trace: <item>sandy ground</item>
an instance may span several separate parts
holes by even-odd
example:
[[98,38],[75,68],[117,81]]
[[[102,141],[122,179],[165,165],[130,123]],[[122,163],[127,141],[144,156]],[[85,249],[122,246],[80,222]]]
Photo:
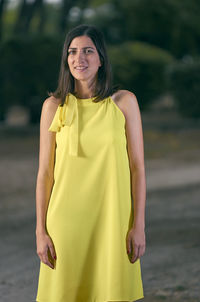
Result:
[[[196,129],[188,131],[182,132],[156,132],[149,128],[145,132],[145,144],[152,147],[146,149],[147,198],[146,207],[146,252],[141,259],[141,265],[145,298],[139,301],[150,302],[159,302],[163,301],[170,302],[200,302],[200,288],[199,284],[200,268],[199,262],[200,248],[200,213],[199,209],[200,183],[200,166],[199,145],[190,138],[200,134]],[[20,131],[13,129],[5,131],[0,131],[1,146],[0,153],[0,171],[1,175],[0,186],[1,197],[0,206],[0,236],[1,240],[0,251],[0,302],[30,302],[35,301],[39,268],[39,259],[36,253],[35,232],[35,186],[38,163],[38,128]],[[156,148],[160,152],[155,157],[153,151],[153,140],[157,143]],[[156,137],[162,137],[159,143]],[[184,143],[186,148],[181,148]],[[177,141],[171,145],[171,141]],[[168,153],[167,145],[170,150]]]

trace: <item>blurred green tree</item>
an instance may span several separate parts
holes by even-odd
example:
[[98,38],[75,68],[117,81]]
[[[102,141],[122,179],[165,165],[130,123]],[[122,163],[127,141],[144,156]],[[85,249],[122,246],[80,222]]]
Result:
[[15,23],[13,31],[14,31],[14,34],[27,34],[30,30],[30,25],[35,13],[39,11],[39,16],[38,33],[40,33],[44,32],[45,19],[46,19],[45,9],[44,0],[36,0],[32,2],[30,2],[26,0],[22,0],[19,6],[18,12],[18,16]]
[[200,24],[199,20],[200,10],[200,1],[196,0],[161,0],[126,0],[122,1],[118,0],[112,0],[121,16],[117,18],[115,25],[120,27],[120,34],[121,42],[125,40],[140,40],[167,50],[172,53],[175,57],[180,58],[186,54],[197,55],[200,50]]
[[113,67],[114,75],[114,79],[116,83],[120,85],[123,89],[128,89],[134,92],[138,98],[139,103],[142,110],[147,109],[154,99],[164,93],[166,89],[165,84],[165,69],[167,65],[172,63],[174,59],[171,54],[157,47],[148,45],[147,43],[137,41],[133,42],[129,41],[124,43],[117,47],[113,46],[109,47],[109,54]]
[[191,118],[200,119],[200,97],[199,99],[200,91],[200,58],[198,57],[194,59],[192,57],[188,57],[183,60],[178,60],[169,65],[166,70],[168,90],[171,92],[174,97],[176,107],[182,116]]
[[[174,57],[179,60],[186,55],[197,56],[200,50],[200,24],[199,20],[200,4],[199,0],[165,0],[161,1],[157,0],[85,0],[62,0],[56,4],[45,3],[45,0],[20,0],[19,5],[12,9],[6,9],[6,0],[0,0],[0,36],[3,32],[0,48],[0,64],[1,72],[0,79],[1,117],[5,116],[6,107],[14,102],[21,103],[37,112],[41,101],[44,97],[47,90],[53,89],[56,84],[59,61],[63,40],[68,30],[81,23],[93,24],[98,26],[103,31],[109,49],[116,81],[127,89],[133,90],[141,101],[141,108],[147,108],[156,97],[165,92],[164,70],[166,66],[170,64]],[[36,115],[32,114],[31,121],[37,120]],[[51,75],[47,70],[51,68]]]

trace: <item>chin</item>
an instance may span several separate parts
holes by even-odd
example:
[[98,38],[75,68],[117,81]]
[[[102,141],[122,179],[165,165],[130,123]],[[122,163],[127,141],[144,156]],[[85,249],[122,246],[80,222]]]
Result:
[[72,77],[73,76],[75,80],[84,81],[88,80],[89,78],[90,77],[86,76],[81,75],[83,76],[79,75],[80,76],[74,75],[72,73]]
[[88,79],[85,77],[81,77],[73,76],[75,80],[82,81],[86,81]]

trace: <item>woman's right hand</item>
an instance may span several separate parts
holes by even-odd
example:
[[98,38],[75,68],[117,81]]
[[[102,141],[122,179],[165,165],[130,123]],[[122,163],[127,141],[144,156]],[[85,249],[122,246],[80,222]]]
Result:
[[54,258],[56,261],[56,255],[54,246],[52,240],[48,234],[45,231],[41,233],[37,233],[36,235],[37,253],[40,259],[43,263],[47,265],[51,268],[54,269]]

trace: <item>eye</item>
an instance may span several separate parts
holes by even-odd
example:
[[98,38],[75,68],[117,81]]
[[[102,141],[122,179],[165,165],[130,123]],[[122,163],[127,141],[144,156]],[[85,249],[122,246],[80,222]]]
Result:
[[68,54],[73,54],[77,51],[73,50],[70,50],[69,49]]
[[91,49],[85,49],[85,53],[88,54],[88,53],[92,53],[94,51]]

